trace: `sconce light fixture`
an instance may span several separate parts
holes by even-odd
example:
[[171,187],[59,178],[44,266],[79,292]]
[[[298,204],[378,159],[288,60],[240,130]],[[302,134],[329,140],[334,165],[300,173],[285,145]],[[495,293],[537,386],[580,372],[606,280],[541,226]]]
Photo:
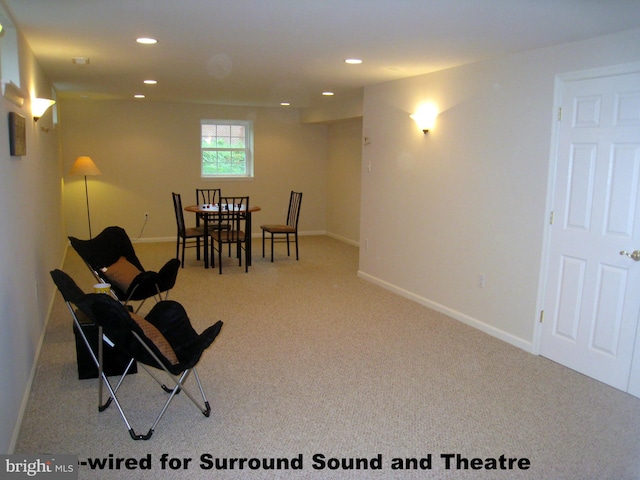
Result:
[[32,114],[35,122],[37,122],[42,115],[46,112],[49,107],[55,104],[55,100],[40,98],[33,98],[31,104],[32,110]]
[[435,124],[435,121],[438,114],[437,108],[432,104],[426,104],[418,108],[418,109],[415,113],[410,116],[416,123],[420,129],[426,135],[430,129],[432,129]]

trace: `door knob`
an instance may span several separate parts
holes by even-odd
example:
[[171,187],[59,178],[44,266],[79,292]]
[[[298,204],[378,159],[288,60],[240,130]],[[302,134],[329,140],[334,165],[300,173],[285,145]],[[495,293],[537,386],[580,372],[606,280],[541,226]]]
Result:
[[620,251],[620,255],[625,255],[635,261],[640,261],[640,250],[636,250],[631,253],[630,253],[626,251]]

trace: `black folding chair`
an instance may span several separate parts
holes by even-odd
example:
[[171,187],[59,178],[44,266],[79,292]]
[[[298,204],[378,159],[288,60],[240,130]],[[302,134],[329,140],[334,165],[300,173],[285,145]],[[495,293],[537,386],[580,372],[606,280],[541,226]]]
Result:
[[179,259],[170,259],[158,272],[145,270],[137,256],[130,239],[123,228],[115,226],[105,228],[98,236],[88,240],[83,240],[73,237],[69,237],[72,246],[84,261],[92,272],[97,281],[111,284],[113,295],[126,305],[132,301],[140,301],[136,313],[147,299],[153,297],[156,301],[168,299],[168,292],[175,284],[180,264]]
[[[100,385],[104,384],[109,391],[110,397],[104,405],[100,399],[99,411],[104,411],[112,401],[117,407],[133,440],[146,440],[150,438],[174,397],[179,393],[183,392],[205,416],[209,417],[211,409],[196,370],[196,366],[205,350],[210,346],[221,330],[223,322],[218,321],[199,334],[193,328],[183,307],[175,301],[165,300],[157,302],[145,318],[131,312],[123,305],[109,295],[91,293],[86,295],[69,276],[60,270],[54,270],[50,274],[67,303],[75,323],[77,319],[72,304],[101,327],[106,342],[128,355],[131,359],[127,368],[114,388],[101,367],[99,358],[92,349],[85,336],[85,342],[100,373]],[[134,360],[170,395],[146,434],[137,434],[131,425],[116,394]],[[192,372],[202,397],[202,404],[185,388],[185,383]],[[163,371],[171,381],[169,388],[149,367]]]

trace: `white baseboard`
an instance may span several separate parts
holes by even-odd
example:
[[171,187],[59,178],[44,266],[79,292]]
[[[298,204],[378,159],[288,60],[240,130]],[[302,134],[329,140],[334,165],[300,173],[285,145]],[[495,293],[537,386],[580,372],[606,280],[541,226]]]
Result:
[[[157,237],[135,238],[131,239],[132,243],[149,243],[176,242],[176,236],[169,237]],[[299,231],[299,236],[313,236],[326,235],[351,244],[358,246],[358,244],[351,241],[345,238],[333,235],[324,231]],[[261,238],[262,236],[261,232],[251,234],[253,238]]]
[[532,353],[533,344],[530,342],[487,324],[479,320],[440,304],[420,296],[375,277],[358,270],[358,277],[382,287],[386,289],[450,317],[490,335],[528,352]]
[[[13,454],[14,452],[28,403],[35,377],[37,367],[48,325],[53,308],[57,291],[57,287],[51,296],[46,315],[40,333],[34,356],[32,365],[24,392],[12,435],[9,443],[8,454]],[[65,248],[60,264],[58,268],[62,269],[63,267],[68,249]]]
[[357,247],[359,247],[359,242],[357,241],[352,240],[345,237],[328,232],[326,232],[326,236],[340,241],[351,245]]
[[171,236],[173,237],[159,237],[143,238],[131,239],[132,243],[158,243],[171,242],[175,243],[176,241],[176,236]]

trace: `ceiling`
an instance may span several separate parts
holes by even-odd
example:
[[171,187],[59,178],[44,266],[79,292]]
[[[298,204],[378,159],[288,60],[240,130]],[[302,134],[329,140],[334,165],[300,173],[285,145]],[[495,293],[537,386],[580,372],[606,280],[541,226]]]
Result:
[[[143,101],[166,101],[271,106],[287,100],[294,107],[322,106],[323,102],[337,102],[361,94],[363,86],[426,73],[502,55],[579,40],[640,27],[640,0],[204,0],[0,0],[12,22],[21,30],[60,98],[131,99],[135,93],[147,95]],[[139,45],[134,40],[143,35],[159,39],[157,45]],[[344,59],[352,57],[362,58],[362,65],[346,65]],[[89,65],[72,64],[72,57],[88,57]],[[158,80],[156,85],[143,85],[145,78]],[[323,91],[334,91],[334,97],[322,96]]]

